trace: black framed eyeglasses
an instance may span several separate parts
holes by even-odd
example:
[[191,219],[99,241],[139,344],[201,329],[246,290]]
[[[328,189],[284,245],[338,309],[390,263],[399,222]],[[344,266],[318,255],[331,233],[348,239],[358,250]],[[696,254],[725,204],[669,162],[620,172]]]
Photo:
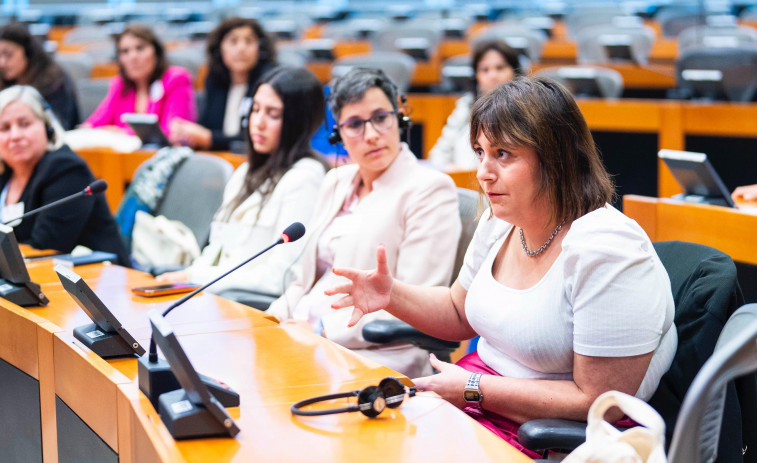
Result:
[[384,111],[373,114],[371,117],[366,119],[354,118],[349,119],[338,126],[342,135],[348,138],[360,138],[364,136],[365,130],[365,125],[370,122],[378,133],[383,133],[391,129],[395,123],[397,111],[392,109],[391,111]]

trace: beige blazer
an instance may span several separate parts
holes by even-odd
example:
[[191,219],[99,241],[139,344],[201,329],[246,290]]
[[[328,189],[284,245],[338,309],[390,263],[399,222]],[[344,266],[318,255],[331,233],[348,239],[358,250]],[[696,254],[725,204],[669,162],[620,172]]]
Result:
[[[361,200],[358,222],[360,226],[354,232],[343,237],[335,256],[334,267],[347,267],[368,270],[376,267],[375,255],[378,244],[385,244],[389,270],[396,278],[407,283],[427,286],[448,285],[451,279],[457,245],[461,230],[455,185],[449,176],[419,164],[407,145],[403,144],[401,153],[387,170],[373,184],[373,191]],[[307,234],[300,276],[270,308],[268,312],[281,320],[292,319],[307,319],[307,314],[296,314],[298,301],[315,285],[317,243],[325,228],[336,217],[352,187],[359,168],[353,164],[334,169],[326,175]],[[411,376],[430,372],[427,352],[407,345],[376,345],[363,340],[362,331],[363,324],[376,319],[394,319],[391,315],[383,311],[367,315],[353,328],[346,327],[353,308],[332,311],[322,319],[325,335],[333,341],[353,350],[357,350],[389,367]]]

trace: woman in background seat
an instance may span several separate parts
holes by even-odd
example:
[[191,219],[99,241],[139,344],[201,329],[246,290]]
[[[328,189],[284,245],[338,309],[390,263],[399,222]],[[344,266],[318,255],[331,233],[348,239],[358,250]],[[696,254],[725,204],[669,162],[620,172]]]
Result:
[[118,61],[119,75],[113,78],[106,97],[82,125],[86,127],[104,127],[131,134],[133,133],[127,123],[122,120],[122,115],[128,113],[138,113],[155,114],[163,131],[170,137],[170,123],[176,117],[188,120],[196,120],[195,97],[190,74],[186,69],[175,66],[169,66],[163,46],[149,27],[136,24],[126,27],[116,38],[116,53]]
[[[277,67],[263,76],[255,89],[249,115],[249,128],[247,132],[248,160],[236,170],[225,189],[223,203],[212,222],[210,240],[199,258],[185,270],[159,275],[158,281],[167,283],[188,281],[201,284],[208,282],[275,241],[286,226],[296,221],[308,224],[327,167],[319,155],[310,148],[309,139],[323,122],[325,107],[323,91],[320,82],[310,71],[301,68]],[[303,248],[301,241],[272,250],[213,285],[210,290],[220,292],[230,289],[239,289],[276,295],[283,292],[289,274],[297,270],[296,262]]]
[[258,81],[263,74],[275,65],[275,50],[273,41],[255,19],[234,17],[226,19],[209,34],[207,43],[208,75],[205,81],[205,94],[197,123],[176,117],[172,122],[170,140],[172,144],[188,146],[201,149],[228,150],[232,148],[232,143],[244,142],[244,129],[241,125],[243,115],[247,114],[251,97]]
[[[1,223],[16,218],[24,213],[84,190],[95,178],[84,161],[62,142],[63,130],[49,106],[35,89],[29,86],[14,86],[0,92],[0,155],[2,171],[0,175],[0,199]],[[17,240],[38,249],[53,249],[67,253],[80,245],[96,251],[110,252],[117,255],[119,264],[129,266],[130,260],[104,196],[99,194],[78,198],[25,219],[13,225]]]
[[465,94],[457,100],[454,110],[449,116],[443,129],[442,134],[428,154],[429,161],[441,168],[452,170],[476,169],[477,159],[469,144],[468,138],[471,107],[477,98],[500,85],[510,81],[517,76],[522,75],[518,53],[501,40],[486,40],[477,43],[474,47],[472,55],[472,67],[474,71],[474,92]]
[[80,121],[80,117],[74,84],[72,80],[44,49],[42,43],[31,35],[26,25],[19,23],[11,23],[0,28],[0,90],[16,85],[29,85],[38,90],[49,104],[64,130],[73,129]]

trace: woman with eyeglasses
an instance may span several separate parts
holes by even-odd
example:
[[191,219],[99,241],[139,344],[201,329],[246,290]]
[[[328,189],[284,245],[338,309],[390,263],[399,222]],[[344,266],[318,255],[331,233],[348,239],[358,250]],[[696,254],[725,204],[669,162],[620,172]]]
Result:
[[330,272],[333,267],[353,267],[370,270],[375,264],[375,252],[380,243],[386,248],[388,264],[397,278],[407,283],[429,286],[450,284],[461,229],[454,183],[444,174],[420,165],[406,144],[400,142],[400,122],[404,116],[398,113],[398,89],[381,70],[354,68],[334,83],[329,100],[336,122],[333,138],[340,139],[353,163],[330,170],[324,180],[307,235],[300,276],[267,311],[282,321],[292,320],[308,324],[308,328],[379,363],[412,377],[430,373],[431,369],[427,352],[409,344],[377,345],[364,340],[361,327],[369,321],[395,318],[382,310],[364,318],[358,325],[347,328],[350,309],[334,311],[330,306],[336,299],[324,295],[324,290],[345,280]]

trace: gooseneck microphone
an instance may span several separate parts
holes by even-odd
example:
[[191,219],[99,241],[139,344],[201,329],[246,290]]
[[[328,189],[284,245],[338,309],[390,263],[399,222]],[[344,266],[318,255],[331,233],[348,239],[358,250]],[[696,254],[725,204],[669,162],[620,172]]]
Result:
[[[158,358],[156,345],[154,337],[151,337],[149,353],[140,357],[138,365],[138,380],[140,389],[149,399],[157,411],[159,399],[160,394],[181,388],[166,362]],[[218,277],[193,291],[172,304],[161,313],[163,317],[194,296],[276,246],[298,240],[305,234],[306,228],[302,223],[296,222],[288,226],[282,233],[277,241]],[[239,406],[239,395],[225,384],[201,374],[201,379],[210,388],[211,392],[224,407]]]
[[4,226],[14,222],[31,216],[55,207],[82,196],[90,196],[104,192],[107,188],[107,181],[100,179],[94,181],[84,189],[81,191],[71,195],[27,212],[20,216],[2,223]]

